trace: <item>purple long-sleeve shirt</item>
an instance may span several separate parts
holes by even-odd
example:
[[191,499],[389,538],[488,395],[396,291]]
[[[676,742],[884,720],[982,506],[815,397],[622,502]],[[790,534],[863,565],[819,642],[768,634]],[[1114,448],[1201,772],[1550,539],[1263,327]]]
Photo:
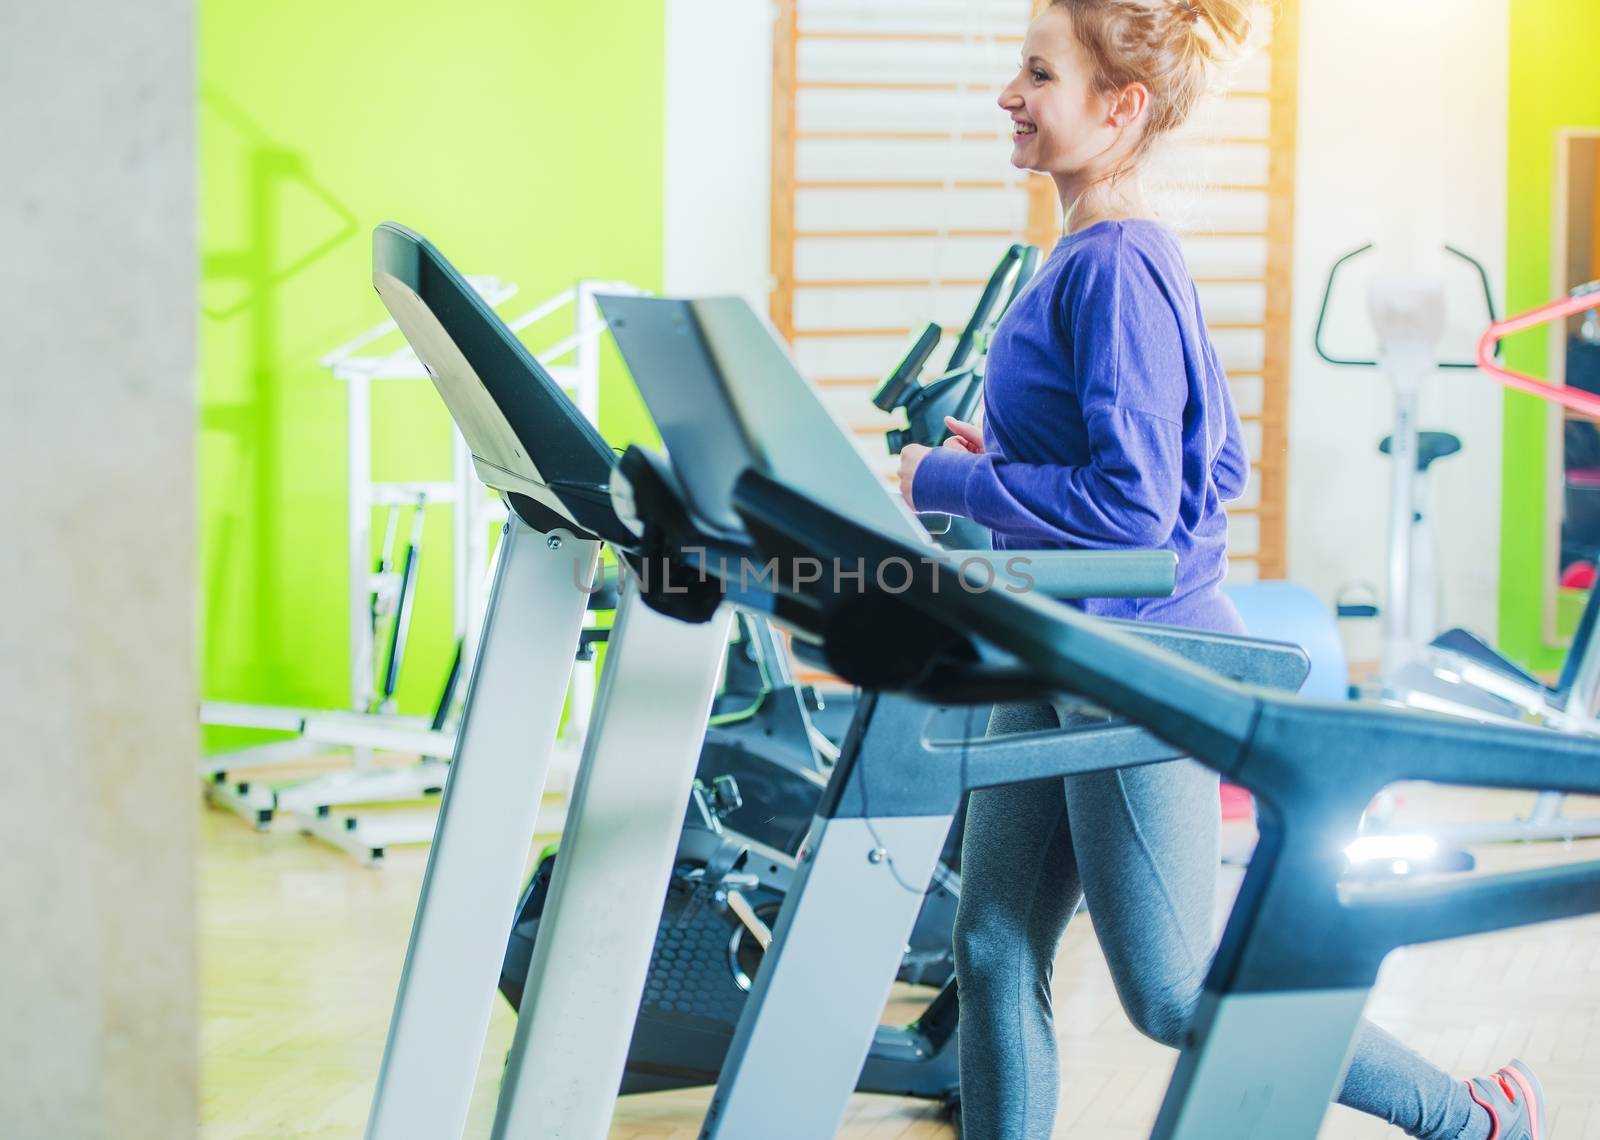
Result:
[[958,514],[990,528],[998,549],[1167,549],[1177,556],[1177,587],[1169,599],[1089,599],[1086,612],[1230,632],[1243,631],[1235,609],[1218,588],[1226,573],[1227,502],[1242,495],[1250,470],[1240,422],[1177,239],[1170,229],[1152,220],[1102,222],[1063,238],[1003,319],[989,348],[984,399],[985,455],[976,456],[941,447],[924,458],[914,477],[913,497],[917,510]]

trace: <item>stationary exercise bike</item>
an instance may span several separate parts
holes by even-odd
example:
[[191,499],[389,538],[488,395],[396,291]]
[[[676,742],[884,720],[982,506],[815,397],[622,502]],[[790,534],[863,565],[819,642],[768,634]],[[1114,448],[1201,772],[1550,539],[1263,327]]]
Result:
[[[1325,362],[1340,367],[1385,368],[1394,390],[1394,429],[1378,446],[1392,461],[1387,590],[1381,606],[1374,600],[1341,599],[1337,611],[1341,618],[1383,617],[1382,687],[1392,691],[1400,671],[1416,658],[1439,629],[1436,548],[1426,509],[1428,471],[1435,462],[1461,451],[1461,440],[1451,432],[1419,431],[1415,417],[1422,384],[1433,369],[1470,370],[1478,367],[1476,360],[1436,360],[1434,351],[1446,325],[1443,283],[1429,280],[1375,282],[1369,293],[1369,309],[1380,340],[1379,360],[1331,354],[1323,344],[1323,332],[1339,273],[1348,263],[1374,249],[1371,242],[1339,257],[1330,269],[1320,306],[1313,340],[1315,351]],[[1444,251],[1475,269],[1491,322],[1496,316],[1488,272],[1478,260],[1448,244]]]
[[[1479,275],[1491,321],[1472,361],[1433,362],[1433,349],[1443,325],[1443,300],[1439,290],[1416,286],[1376,292],[1371,302],[1385,361],[1396,387],[1396,431],[1381,447],[1394,456],[1389,575],[1383,666],[1377,697],[1385,701],[1479,721],[1495,719],[1542,726],[1564,733],[1590,735],[1600,732],[1595,716],[1600,696],[1600,590],[1592,591],[1557,683],[1548,686],[1503,655],[1481,636],[1460,627],[1438,632],[1432,542],[1422,508],[1428,465],[1461,449],[1455,435],[1416,431],[1414,416],[1418,389],[1431,368],[1474,369],[1504,386],[1593,415],[1600,415],[1600,397],[1577,388],[1558,387],[1503,367],[1497,359],[1502,338],[1588,310],[1600,292],[1600,282],[1577,288],[1570,296],[1504,321],[1497,318],[1486,271],[1475,259],[1447,245],[1447,251],[1472,265]],[[1600,820],[1565,815],[1563,794],[1545,790],[1527,816],[1429,829],[1429,837],[1459,859],[1452,846],[1504,841],[1568,840],[1600,834]],[[1322,359],[1343,366],[1375,367],[1377,362],[1331,356],[1320,339],[1339,267],[1373,247],[1365,246],[1339,258],[1330,274],[1318,318],[1315,346]],[[1363,830],[1378,835],[1411,830],[1387,791],[1370,807]]]

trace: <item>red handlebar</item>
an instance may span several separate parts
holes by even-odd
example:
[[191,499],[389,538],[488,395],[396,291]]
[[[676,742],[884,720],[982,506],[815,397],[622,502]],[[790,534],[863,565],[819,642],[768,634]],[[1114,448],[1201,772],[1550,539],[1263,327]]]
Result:
[[1487,374],[1506,386],[1564,406],[1600,420],[1600,397],[1586,391],[1553,384],[1530,375],[1506,368],[1494,358],[1498,344],[1504,338],[1575,314],[1600,307],[1600,281],[1565,297],[1525,313],[1493,322],[1478,341],[1477,365]]

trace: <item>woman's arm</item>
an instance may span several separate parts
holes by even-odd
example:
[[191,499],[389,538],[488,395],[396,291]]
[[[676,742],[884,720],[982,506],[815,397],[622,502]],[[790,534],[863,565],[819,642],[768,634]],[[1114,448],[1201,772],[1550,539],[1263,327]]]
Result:
[[1247,486],[1250,468],[1249,454],[1244,440],[1241,421],[1233,402],[1229,399],[1227,430],[1223,445],[1212,468],[1212,480],[1221,502],[1231,502],[1241,497]]
[[942,451],[925,456],[914,474],[913,498],[919,510],[958,513],[1009,537],[1093,547],[1153,546],[1166,541],[1175,525],[1182,487],[1182,418],[1188,394],[1181,333],[1162,284],[1137,252],[1124,250],[1119,232],[1116,239],[1086,250],[1068,274],[1061,315],[1077,398],[1084,411],[1090,460],[1080,465],[1032,463]]
[[932,452],[923,458],[914,476],[913,499],[918,510],[957,513],[1006,536],[1087,547],[1156,547],[1168,539],[1176,521],[1181,485],[1181,429],[1178,423],[1136,410],[1103,404],[1086,415],[1092,460],[1083,465],[1032,464],[947,451]]

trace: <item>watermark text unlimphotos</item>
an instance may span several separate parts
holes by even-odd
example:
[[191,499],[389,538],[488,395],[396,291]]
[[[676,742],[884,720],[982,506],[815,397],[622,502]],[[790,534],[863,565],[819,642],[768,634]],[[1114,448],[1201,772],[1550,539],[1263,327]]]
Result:
[[[619,563],[619,575],[637,577],[642,591],[681,595],[712,584],[731,591],[828,589],[835,594],[846,592],[904,594],[920,584],[936,595],[950,584],[951,577],[964,592],[978,594],[1000,589],[1017,594],[1029,593],[1037,587],[1028,556],[1014,555],[1001,562],[997,558],[926,555],[916,558],[894,556],[869,562],[866,558],[826,560],[807,556],[788,559],[773,558],[760,562],[747,558],[713,555],[705,548],[685,547],[680,558],[647,558]],[[573,561],[573,584],[581,591],[592,595],[604,588],[602,580],[584,581],[584,565]]]

